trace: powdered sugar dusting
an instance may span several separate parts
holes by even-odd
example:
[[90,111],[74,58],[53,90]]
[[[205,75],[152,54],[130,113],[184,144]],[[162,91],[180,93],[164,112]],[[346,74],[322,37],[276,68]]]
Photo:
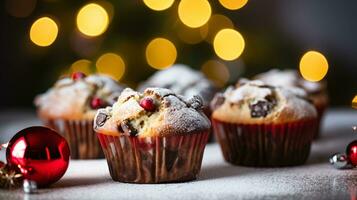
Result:
[[[283,121],[302,119],[310,119],[317,116],[315,107],[309,102],[308,102],[306,94],[302,89],[296,88],[296,91],[282,87],[277,87],[263,83],[262,81],[250,81],[246,80],[243,82],[239,82],[236,88],[232,87],[228,88],[224,94],[223,102],[215,108],[213,115],[221,119],[232,121],[238,119],[259,121],[266,122],[278,120]],[[259,107],[265,104],[272,107]],[[239,105],[231,108],[231,104]]]
[[[160,88],[148,88],[142,93],[137,92],[130,89],[126,89],[122,92],[117,101],[113,106],[112,111],[107,110],[109,116],[111,116],[111,120],[109,120],[101,127],[95,127],[97,131],[106,133],[108,126],[112,131],[113,124],[120,124],[124,122],[129,122],[138,132],[138,136],[144,137],[147,136],[152,136],[152,134],[160,135],[173,134],[188,134],[201,131],[207,131],[210,127],[210,122],[206,116],[202,112],[202,100],[198,97],[192,97],[188,102],[168,89]],[[157,107],[156,111],[145,111],[140,105],[140,100],[146,98],[151,98]],[[101,110],[102,113],[107,111]]]
[[78,80],[73,80],[70,78],[64,78],[57,81],[53,87],[43,94],[37,96],[35,100],[35,104],[38,108],[40,115],[45,115],[52,118],[74,118],[76,119],[84,117],[93,118],[96,110],[92,110],[89,104],[91,98],[96,97],[101,99],[108,104],[112,104],[115,98],[119,95],[123,88],[117,82],[106,76],[94,74]]
[[206,105],[213,97],[215,89],[216,90],[212,82],[207,79],[201,72],[194,70],[185,65],[181,64],[176,64],[167,69],[157,72],[150,78],[145,82],[139,86],[139,91],[143,91],[149,87],[156,87],[167,88],[178,94],[188,97],[195,95],[201,95],[206,102]]
[[108,76],[104,75],[93,74],[85,78],[85,80],[86,82],[94,84],[98,86],[103,92],[108,93],[117,92],[121,92],[124,88],[124,87],[118,84],[118,83]]
[[268,84],[275,86],[288,87],[301,87],[307,91],[308,93],[312,93],[317,92],[323,89],[323,84],[319,82],[311,82],[306,80],[302,78],[296,70],[283,70],[273,69],[269,71],[258,75],[254,78],[264,81]]
[[267,96],[272,95],[272,90],[269,88],[261,88],[258,86],[264,86],[263,82],[259,81],[250,81],[252,82],[247,82],[242,86],[234,90],[230,89],[223,94],[225,95],[226,99],[233,103],[237,103],[244,100],[245,99],[253,99],[262,100],[266,98]]

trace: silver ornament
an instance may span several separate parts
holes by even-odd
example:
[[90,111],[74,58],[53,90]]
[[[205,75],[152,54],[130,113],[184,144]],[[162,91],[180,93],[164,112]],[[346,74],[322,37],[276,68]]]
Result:
[[337,169],[348,169],[352,168],[352,166],[349,162],[349,161],[348,157],[344,154],[340,153],[337,153],[335,154],[331,157],[330,157],[329,161],[332,166]]
[[23,189],[26,194],[31,194],[36,193],[37,189],[37,183],[34,181],[29,180],[25,179],[23,182]]

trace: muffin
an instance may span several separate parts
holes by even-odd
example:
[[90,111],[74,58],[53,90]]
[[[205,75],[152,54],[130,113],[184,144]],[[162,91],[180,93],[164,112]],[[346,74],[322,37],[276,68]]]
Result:
[[214,95],[218,90],[215,86],[210,80],[206,78],[204,74],[198,71],[196,71],[185,65],[181,64],[177,64],[172,66],[167,69],[156,72],[153,76],[138,86],[138,90],[142,92],[147,88],[152,87],[157,87],[166,88],[172,90],[174,93],[188,97],[195,95],[200,95],[203,99],[203,110],[205,114],[209,117],[211,113],[209,108],[209,104],[212,99]]
[[307,93],[308,97],[313,103],[317,110],[318,116],[318,126],[316,126],[314,137],[315,139],[319,137],[320,128],[323,115],[328,105],[329,100],[327,92],[327,85],[325,81],[315,82],[308,81],[303,78],[296,70],[280,70],[274,69],[264,73],[260,74],[255,77],[255,79],[261,80],[271,85],[291,88],[292,87],[299,87],[304,89]]
[[98,110],[95,119],[94,128],[98,136],[107,161],[112,179],[116,181],[134,183],[149,183],[180,182],[196,179],[200,171],[204,149],[208,138],[210,127],[210,120],[201,112],[203,103],[200,96],[194,96],[186,100],[181,96],[177,95],[170,90],[161,88],[147,88],[142,94],[131,89],[127,88],[122,92],[117,101],[113,106]]
[[302,89],[294,88],[297,92],[292,92],[291,90],[266,84],[261,81],[250,81],[246,80],[237,84],[236,88],[230,87],[222,94],[217,94],[212,102],[213,113],[212,114],[212,123],[215,135],[221,147],[225,160],[233,164],[238,165],[261,167],[270,167],[287,166],[303,164],[307,159],[310,151],[310,147],[314,133],[314,128],[317,123],[317,113],[315,108],[306,97],[305,93]]
[[90,159],[103,158],[104,156],[97,138],[93,130],[93,119],[98,109],[113,104],[120,93],[124,88],[115,81],[104,75],[94,75],[86,76],[82,73],[78,72],[73,74],[71,78],[67,77],[59,80],[45,93],[37,96],[34,102],[37,108],[38,115],[45,125],[56,130],[64,135],[70,146],[71,154],[71,159]]
[[[138,90],[142,92],[147,88],[151,87],[155,87],[166,88],[171,90],[177,94],[187,97],[195,95],[200,95],[203,100],[203,111],[209,119],[212,113],[209,105],[214,96],[217,91],[218,93],[218,88],[202,73],[193,69],[186,65],[180,64],[176,64],[166,69],[157,72],[146,81],[139,85]],[[210,133],[209,141],[212,142],[213,138]]]

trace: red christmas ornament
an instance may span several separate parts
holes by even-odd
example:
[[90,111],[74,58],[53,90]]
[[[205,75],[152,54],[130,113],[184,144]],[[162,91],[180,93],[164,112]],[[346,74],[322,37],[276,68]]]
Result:
[[152,112],[156,110],[156,107],[153,99],[149,97],[144,97],[146,98],[141,99],[140,103],[139,103],[141,107],[148,111]]
[[357,140],[352,141],[347,147],[346,150],[346,154],[348,157],[350,162],[353,166],[357,166]]
[[84,73],[80,72],[76,72],[72,74],[72,79],[74,80],[78,80],[86,77],[86,75]]
[[63,176],[67,169],[69,164],[70,152],[68,144],[64,138],[55,131],[45,127],[36,126],[24,129],[17,133],[10,141],[6,150],[6,156],[8,164],[19,167],[25,179],[31,180],[36,182],[38,186],[42,187],[47,186],[59,180]]
[[105,105],[105,104],[103,100],[97,97],[93,97],[90,103],[91,108],[94,109],[98,109],[106,106]]

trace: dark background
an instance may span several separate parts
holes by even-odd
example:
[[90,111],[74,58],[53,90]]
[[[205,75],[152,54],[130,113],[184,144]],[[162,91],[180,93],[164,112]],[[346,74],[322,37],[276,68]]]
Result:
[[[75,18],[77,11],[89,1],[36,0],[4,0],[1,24],[1,67],[0,84],[2,89],[0,101],[0,108],[31,107],[34,96],[43,92],[52,85],[59,75],[75,61],[83,58],[95,61],[103,52],[120,50],[121,55],[125,56],[126,72],[121,81],[133,87],[156,71],[149,67],[145,59],[145,47],[152,38],[160,36],[168,38],[176,45],[178,56],[176,62],[187,64],[198,70],[206,60],[216,57],[211,44],[204,41],[195,45],[183,43],[177,36],[177,27],[179,22],[177,16],[178,0],[169,9],[159,12],[153,11],[146,7],[142,1],[138,0],[125,1],[121,0],[108,1],[113,5],[115,13],[107,31],[99,37],[84,41],[86,48],[94,50],[82,54],[75,51],[71,45],[71,40],[75,37],[76,31]],[[233,21],[236,29],[244,36],[246,47],[238,61],[224,62],[228,66],[237,68],[237,73],[231,75],[229,83],[234,82],[238,76],[248,77],[275,67],[282,68],[293,68],[297,69],[300,58],[307,50],[316,50],[323,53],[329,62],[329,71],[326,77],[332,106],[349,106],[357,88],[357,1],[353,0],[338,1],[334,0],[250,0],[242,9],[231,11],[224,8],[216,1],[210,1],[213,13],[223,14]],[[59,23],[59,33],[55,42],[50,46],[45,48],[34,45],[29,38],[29,30],[34,20],[45,15],[53,16]],[[7,9],[15,4],[19,8],[26,7],[26,1],[36,2],[32,13],[25,17],[14,17]]]

